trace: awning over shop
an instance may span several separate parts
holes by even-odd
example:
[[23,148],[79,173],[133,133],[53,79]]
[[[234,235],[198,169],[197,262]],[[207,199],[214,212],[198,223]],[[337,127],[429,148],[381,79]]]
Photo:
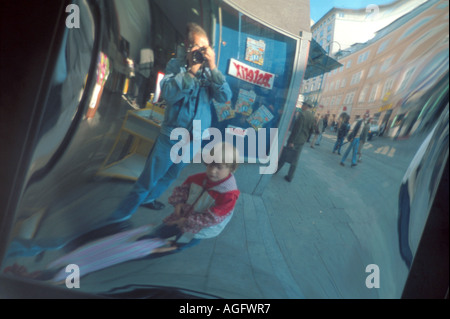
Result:
[[323,48],[312,38],[309,52],[308,61],[304,79],[314,78],[315,77],[331,71],[342,66],[342,64],[337,61],[329,56]]

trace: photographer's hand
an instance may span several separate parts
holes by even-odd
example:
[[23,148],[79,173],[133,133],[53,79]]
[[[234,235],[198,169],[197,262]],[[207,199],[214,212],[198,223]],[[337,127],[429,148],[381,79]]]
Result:
[[191,77],[195,77],[196,74],[199,70],[202,65],[202,64],[193,62],[193,52],[197,50],[191,50],[193,51],[189,51],[187,56],[188,66],[188,73]]
[[203,53],[207,63],[210,70],[214,70],[216,68],[216,64],[215,59],[216,58],[214,50],[209,46],[207,47],[206,47]]

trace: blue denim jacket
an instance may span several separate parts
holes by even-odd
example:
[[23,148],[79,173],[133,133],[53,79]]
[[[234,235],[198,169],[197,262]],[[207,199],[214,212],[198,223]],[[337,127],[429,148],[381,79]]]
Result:
[[[201,125],[203,131],[211,126],[211,113],[214,108],[212,102],[213,99],[221,104],[231,100],[232,96],[231,90],[223,75],[217,68],[212,71],[206,67],[204,74],[199,71],[195,78],[192,78],[187,71],[183,60],[177,59],[171,59],[166,68],[165,75],[161,82],[161,96],[167,103],[164,120],[162,124],[161,133],[165,135],[170,136],[171,131],[175,128],[183,127],[191,131],[193,120],[201,120]],[[199,90],[200,90],[199,100],[196,114],[194,114],[196,101]]]

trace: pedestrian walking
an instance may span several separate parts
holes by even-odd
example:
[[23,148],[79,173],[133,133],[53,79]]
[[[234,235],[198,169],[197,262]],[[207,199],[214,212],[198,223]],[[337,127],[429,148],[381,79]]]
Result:
[[323,125],[323,117],[316,116],[318,117],[315,118],[314,135],[310,143],[310,147],[314,149],[314,145],[320,145],[320,138],[318,141],[319,135],[321,138],[321,134],[322,136],[324,126]]
[[[293,153],[294,153],[290,162],[290,166],[288,174],[284,177],[286,181],[291,182],[294,176],[300,155],[303,147],[314,128],[314,116],[311,111],[312,107],[309,103],[303,103],[301,112],[299,112],[298,116],[295,121],[289,137],[287,143],[287,147],[291,149]],[[285,154],[285,152],[283,152],[278,164],[278,169],[277,171],[278,173],[287,161]]]
[[369,130],[370,128],[371,119],[368,118],[368,114],[367,116],[366,114],[363,127],[360,137],[360,140],[357,155],[358,153],[358,162],[361,162],[362,153],[362,149],[367,139]]
[[320,131],[320,125],[319,127],[320,133],[316,142],[315,145],[319,146],[321,142],[323,135],[328,125],[327,117],[326,116],[322,116],[322,119],[321,119],[323,123],[322,124],[322,128]]
[[350,131],[347,137],[349,144],[348,148],[345,151],[340,163],[341,167],[346,165],[344,163],[350,152],[351,150],[352,152],[352,162],[351,167],[357,166],[357,153],[359,145],[361,131],[361,127],[363,123],[363,119],[359,119],[353,123],[350,129]]
[[350,129],[349,121],[349,117],[348,115],[344,113],[343,115],[339,117],[338,121],[341,123],[339,123],[339,127],[337,130],[337,139],[332,151],[334,154],[337,150],[337,155],[341,155],[341,148],[344,144],[345,137],[346,137]]

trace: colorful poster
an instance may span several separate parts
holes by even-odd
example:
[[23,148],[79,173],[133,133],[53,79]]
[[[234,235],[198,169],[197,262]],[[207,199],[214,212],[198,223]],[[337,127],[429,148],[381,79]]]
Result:
[[213,101],[213,102],[219,122],[230,119],[235,117],[235,112],[232,108],[231,106],[231,102],[229,101],[225,103],[219,103],[215,101]]
[[256,98],[256,93],[253,91],[248,91],[240,88],[239,93],[235,107],[236,112],[244,115],[248,115],[252,114],[253,111],[252,106]]
[[268,108],[263,105],[261,105],[247,120],[248,123],[256,130],[263,127],[264,125],[274,118],[273,114],[270,112]]
[[246,49],[245,60],[252,62],[259,65],[263,65],[264,61],[265,43],[262,39],[258,41],[250,38],[247,38],[247,45]]

